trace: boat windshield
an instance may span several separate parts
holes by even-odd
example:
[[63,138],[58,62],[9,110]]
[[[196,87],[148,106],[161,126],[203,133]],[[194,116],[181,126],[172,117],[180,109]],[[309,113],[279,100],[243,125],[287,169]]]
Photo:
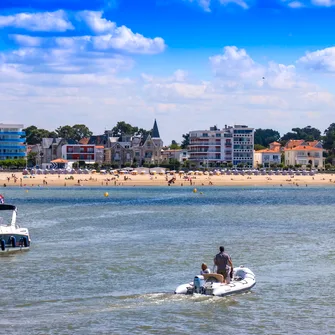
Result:
[[0,226],[6,226],[11,224],[11,219],[12,217],[11,213],[8,213],[2,212],[0,218]]

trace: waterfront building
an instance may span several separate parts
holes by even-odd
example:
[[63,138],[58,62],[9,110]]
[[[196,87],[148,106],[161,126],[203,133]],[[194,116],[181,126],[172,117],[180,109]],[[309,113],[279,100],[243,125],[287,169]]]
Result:
[[0,123],[0,160],[13,159],[21,159],[26,157],[26,148],[25,141],[26,143],[25,133],[23,130],[23,124],[6,124]]
[[277,142],[274,142],[270,143],[270,148],[268,148],[260,150],[254,152],[254,167],[257,168],[260,166],[267,168],[272,166],[276,164],[277,165],[281,163],[281,144]]
[[96,146],[93,144],[66,144],[62,146],[62,159],[67,160],[70,164],[75,162],[84,161],[86,165],[87,164],[92,164],[96,162]]
[[290,165],[294,166],[295,165],[302,165],[303,168],[309,165],[313,168],[323,169],[325,165],[325,158],[323,158],[323,154],[324,150],[321,142],[319,141],[289,140],[284,148],[285,160],[285,165],[289,166]]
[[162,161],[162,163],[169,163],[171,160],[172,159],[176,160],[182,164],[189,159],[189,157],[188,150],[184,149],[167,149],[161,151]]
[[222,165],[231,164],[235,167],[241,166],[246,167],[253,167],[254,139],[254,128],[251,128],[245,125],[226,126],[222,129],[218,129],[216,126],[212,127],[208,130],[198,130],[189,132],[189,159],[195,167],[219,167]]
[[105,150],[104,155],[104,161],[107,163],[116,165],[120,168],[127,164],[131,165],[133,162],[133,151],[131,147],[132,145],[132,136],[126,135],[119,137],[109,137],[108,146]]
[[107,146],[105,148],[105,163],[117,165],[121,167],[126,164],[142,166],[145,164],[159,165],[162,159],[161,155],[161,151],[163,147],[163,141],[161,140],[156,120],[155,119],[151,134],[145,137],[138,136],[134,136],[130,134],[117,137],[109,137]]

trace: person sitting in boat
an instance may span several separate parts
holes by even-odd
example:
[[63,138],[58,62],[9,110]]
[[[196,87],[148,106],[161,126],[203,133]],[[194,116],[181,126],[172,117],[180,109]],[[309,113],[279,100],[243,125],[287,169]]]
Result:
[[220,246],[219,250],[221,251],[216,255],[214,259],[214,263],[217,267],[217,273],[223,275],[225,283],[229,285],[231,277],[231,272],[233,268],[233,264],[230,256],[228,253],[224,252],[224,247]]
[[202,275],[204,274],[208,274],[210,273],[210,269],[207,267],[206,263],[202,263],[201,268],[200,274]]

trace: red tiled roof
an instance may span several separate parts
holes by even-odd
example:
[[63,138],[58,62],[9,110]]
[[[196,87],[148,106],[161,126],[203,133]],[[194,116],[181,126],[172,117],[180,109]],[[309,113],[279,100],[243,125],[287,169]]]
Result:
[[50,161],[53,163],[68,163],[68,161],[64,159],[59,158],[54,160]]
[[290,140],[286,143],[285,148],[286,149],[290,149],[301,145],[304,141],[305,140]]
[[309,146],[315,147],[319,142],[320,141],[314,140],[316,141],[312,141],[306,142]]
[[321,148],[319,148],[307,145],[306,146],[304,145],[299,145],[301,146],[297,146],[293,148],[286,148],[283,150],[288,151],[323,151],[323,149]]
[[89,138],[82,138],[79,142],[79,144],[87,145],[89,141]]

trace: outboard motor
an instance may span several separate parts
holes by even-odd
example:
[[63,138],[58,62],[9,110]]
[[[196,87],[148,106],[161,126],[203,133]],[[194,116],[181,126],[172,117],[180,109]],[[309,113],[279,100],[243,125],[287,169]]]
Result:
[[202,293],[203,291],[204,286],[205,282],[204,277],[201,275],[197,276],[195,276],[194,281],[194,293]]

